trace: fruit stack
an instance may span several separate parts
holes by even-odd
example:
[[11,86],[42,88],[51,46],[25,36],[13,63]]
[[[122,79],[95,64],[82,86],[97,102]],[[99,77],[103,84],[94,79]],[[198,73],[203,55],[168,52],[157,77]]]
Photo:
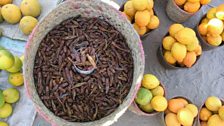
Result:
[[149,114],[152,113],[162,112],[166,110],[168,103],[167,105],[167,101],[165,97],[165,92],[163,87],[157,77],[151,74],[145,74],[142,81],[142,86],[139,90],[135,99],[135,101],[140,109],[144,112]]
[[124,10],[120,10],[124,12],[123,13],[133,25],[135,29],[141,37],[147,33],[151,30],[158,28],[160,23],[159,19],[155,14],[154,16],[154,11],[153,9],[154,5],[154,1],[152,0],[128,0],[124,5]]
[[202,5],[206,5],[206,4],[210,3],[211,0],[174,0],[177,5],[184,10],[189,13],[195,13],[199,10]]
[[224,105],[222,101],[217,97],[213,96],[210,97],[209,96],[205,102],[205,105],[203,105],[200,111],[199,115],[200,125],[203,126],[224,126]]
[[22,71],[23,60],[23,56],[19,58],[18,56],[13,56],[13,54],[4,48],[5,47],[0,46],[0,56],[1,54],[0,61],[0,70],[4,70],[10,73],[8,77],[8,80],[11,85],[15,86],[19,86],[23,85],[24,80],[23,79],[23,75],[21,71]]
[[[4,20],[8,23],[13,24],[19,23],[19,27],[22,32],[26,35],[28,35],[32,32],[33,28],[37,25],[38,21],[36,18],[40,15],[41,11],[41,7],[39,1],[37,0],[23,0],[20,5],[20,8],[12,3],[14,1],[10,0],[0,0],[0,22],[1,24]],[[23,15],[24,17],[21,16]]]
[[202,49],[199,43],[199,41],[197,37],[196,38],[196,33],[191,28],[185,27],[181,24],[174,24],[170,26],[169,30],[169,34],[163,39],[162,44],[162,51],[164,59],[168,64],[178,67],[187,67],[189,68],[193,66],[197,60],[198,56],[200,56],[202,53]]
[[168,101],[168,108],[165,113],[165,120],[166,126],[193,126],[195,118],[197,117],[198,113],[198,109],[195,105],[190,103],[189,101],[182,97],[175,97]]
[[[23,79],[23,75],[21,72],[23,63],[23,57],[20,58],[16,56],[14,56],[7,50],[4,47],[0,46],[0,56],[1,54],[0,61],[0,70],[4,70],[8,72],[9,72],[8,81],[12,86],[19,86],[23,85],[24,81]],[[5,118],[9,117],[12,113],[12,105],[10,104],[16,103],[19,99],[19,91],[15,88],[9,88],[5,90],[4,91],[0,90],[0,118]],[[0,122],[0,126],[2,125],[4,126],[8,126],[8,124],[4,122]]]
[[[12,114],[13,110],[12,104],[17,102],[19,100],[20,96],[20,95],[19,91],[15,88],[9,88],[7,89],[2,91],[1,89],[0,92],[0,119],[4,119],[9,117]],[[9,125],[5,122],[0,121],[0,126],[7,126]]]
[[224,30],[223,32],[224,26],[223,22],[224,20],[224,4],[222,4],[217,7],[213,8],[212,8],[208,11],[206,16],[203,18],[198,27],[198,31],[202,37],[206,42],[212,46],[216,47],[221,45],[224,41]]

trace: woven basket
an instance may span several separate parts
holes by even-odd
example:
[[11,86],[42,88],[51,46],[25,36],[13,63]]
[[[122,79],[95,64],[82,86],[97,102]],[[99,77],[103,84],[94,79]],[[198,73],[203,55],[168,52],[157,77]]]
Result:
[[168,3],[166,9],[167,14],[169,18],[175,22],[179,23],[183,23],[184,22],[192,16],[195,14],[193,13],[189,13],[183,10],[178,6],[177,5],[174,0],[168,0]]
[[[41,116],[42,116],[50,123],[54,126],[107,126],[113,123],[127,110],[129,106],[132,102],[140,86],[144,71],[145,60],[144,53],[140,38],[133,28],[126,19],[120,12],[109,5],[99,0],[68,0],[61,4],[44,18],[33,31],[29,38],[28,42],[26,46],[24,68],[25,87],[28,95],[33,102],[36,109]],[[126,39],[128,45],[132,51],[134,62],[134,72],[132,85],[130,91],[127,96],[122,103],[114,112],[107,116],[98,120],[91,122],[69,122],[63,119],[56,116],[49,110],[45,106],[40,99],[35,87],[33,74],[34,62],[37,51],[42,40],[54,27],[58,25],[63,21],[69,18],[78,16],[79,15],[86,17],[104,17],[104,19],[112,25],[118,30],[119,30]]]
[[[192,104],[193,102],[185,97],[181,96],[176,96],[170,99],[181,98],[182,98],[187,100],[189,104]],[[197,126],[197,123],[198,117],[197,115],[194,119],[194,121],[192,126]],[[164,112],[162,116],[163,124],[165,126],[166,126],[165,118],[165,114]]]
[[[200,116],[198,113],[197,122],[197,126],[201,126],[200,121]],[[204,104],[200,106],[199,113],[200,113],[201,110],[204,106],[205,108],[205,101],[207,100],[204,100]],[[220,99],[222,103],[223,106],[224,104],[224,100],[220,98]]]
[[[159,114],[164,112],[157,112],[155,111],[151,113],[147,113],[141,110],[135,101],[133,101],[129,108],[130,111],[140,116],[150,116],[148,117],[157,115]],[[167,94],[167,93],[164,85],[162,84],[159,85],[162,86],[164,90],[164,95],[166,98]]]

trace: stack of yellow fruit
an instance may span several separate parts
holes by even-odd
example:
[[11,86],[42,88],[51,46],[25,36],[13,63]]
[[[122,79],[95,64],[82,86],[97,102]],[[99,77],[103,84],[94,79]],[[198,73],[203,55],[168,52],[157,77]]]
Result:
[[224,4],[222,4],[217,7],[213,8],[212,8],[208,11],[206,17],[202,19],[202,20],[199,26],[198,25],[198,30],[199,32],[202,36],[207,42],[208,43],[213,46],[217,46],[221,45],[224,40],[224,31],[223,33],[224,25],[223,23],[224,19]]
[[157,112],[161,112],[166,110],[168,105],[167,101],[164,95],[165,95],[165,93],[164,89],[161,85],[160,82],[157,77],[151,74],[145,74],[142,81],[142,86],[139,90],[135,99],[135,102],[138,104],[140,109],[147,113],[151,113],[156,111]]
[[210,96],[212,97],[208,97],[205,103],[205,104],[200,111],[199,116],[201,126],[224,126],[224,106],[219,98],[218,98],[214,96]]
[[154,1],[152,0],[130,0],[125,3],[124,8],[123,14],[126,15],[126,16],[131,23],[133,23],[133,25],[135,29],[138,33],[141,36],[145,34],[151,30],[155,29],[159,27],[160,22],[158,17],[154,15],[154,11],[153,9],[154,5]]
[[198,113],[198,108],[193,104],[189,103],[186,99],[182,98],[174,98],[170,100],[169,100],[168,104],[168,108],[165,113],[165,120],[166,126],[193,126],[194,120],[197,117]]
[[[17,103],[20,97],[20,94],[18,90],[15,88],[9,88],[5,90],[4,91],[0,90],[0,119],[4,119],[7,118],[12,115],[13,109],[12,104],[16,103],[16,101]],[[5,122],[1,122],[0,120],[0,126],[7,126],[9,125]]]
[[[11,85],[15,86],[19,86],[23,85],[24,80],[23,79],[23,75],[21,72],[22,68],[22,64],[23,60],[22,60],[16,56],[13,56],[12,53],[5,49],[4,47],[0,46],[0,70],[4,70],[10,73],[8,77],[8,81]],[[9,88],[5,90],[4,91],[0,90],[0,118],[5,118],[9,117],[12,113],[13,109],[11,104],[16,103],[19,99],[19,91],[15,88]],[[4,122],[0,122],[0,126],[8,126],[8,124]]]
[[23,79],[23,75],[21,71],[22,71],[23,60],[17,56],[13,56],[13,54],[4,48],[5,47],[0,46],[0,70],[4,70],[10,73],[8,77],[8,82],[14,86],[19,86],[23,85],[24,80]]
[[164,38],[162,44],[163,46],[164,58],[169,64],[174,65],[185,67],[185,66],[189,68],[193,66],[197,59],[197,56],[200,56],[202,52],[202,49],[200,45],[197,36],[196,38],[196,34],[192,29],[182,26],[184,25],[178,24],[174,24],[170,26],[169,31],[169,35]]
[[[32,32],[33,28],[37,25],[38,21],[38,20],[35,18],[39,16],[41,12],[41,8],[40,4],[38,0],[23,0],[20,5],[20,8],[12,3],[14,1],[10,0],[0,0],[0,6],[3,6],[1,7],[0,8],[0,22],[1,24],[4,20],[8,23],[13,24],[19,23],[19,27],[22,32],[26,35],[28,35]],[[22,17],[23,16],[25,17]]]
[[177,5],[181,8],[190,13],[195,13],[199,10],[202,5],[206,5],[206,4],[210,3],[211,0],[174,0]]

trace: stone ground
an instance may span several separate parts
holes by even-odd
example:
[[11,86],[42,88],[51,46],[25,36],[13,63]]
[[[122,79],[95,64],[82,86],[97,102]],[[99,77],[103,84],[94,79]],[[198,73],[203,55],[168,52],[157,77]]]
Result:
[[[224,54],[224,49],[223,47],[210,51],[203,52],[203,54],[198,62],[194,67],[190,69],[168,70],[163,67],[159,62],[156,53],[159,46],[161,44],[162,38],[167,32],[169,26],[173,23],[167,16],[165,10],[167,0],[155,0],[155,10],[157,14],[160,19],[161,23],[160,27],[152,32],[151,32],[149,36],[143,40],[143,45],[145,50],[146,62],[145,73],[152,73],[156,75],[164,84],[169,98],[176,96],[184,96],[189,98],[194,103],[199,107],[209,95],[215,95],[224,98],[223,92],[224,88],[223,81],[224,83]],[[152,117],[146,117],[138,116],[128,110],[113,126],[163,126],[161,115],[156,116]],[[209,5],[205,6],[195,15],[186,22],[185,21],[184,25],[189,27],[194,28],[206,11],[213,6],[216,6],[224,2],[224,0],[213,0]],[[43,120],[40,116],[37,116],[33,126],[51,126]],[[121,5],[125,0],[114,0]]]

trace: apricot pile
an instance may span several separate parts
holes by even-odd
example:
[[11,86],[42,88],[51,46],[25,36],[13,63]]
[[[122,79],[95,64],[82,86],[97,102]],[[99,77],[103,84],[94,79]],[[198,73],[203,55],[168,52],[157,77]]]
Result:
[[191,13],[195,13],[199,10],[202,5],[206,5],[206,4],[210,3],[211,0],[174,0],[177,5],[181,8],[187,12]]
[[224,39],[224,31],[223,33],[224,27],[224,23],[223,25],[224,17],[224,4],[222,4],[217,7],[212,8],[207,12],[206,17],[203,18],[198,27],[198,31],[205,41],[209,44],[216,47],[216,46],[220,46],[223,43]]
[[142,81],[141,86],[142,86],[138,91],[137,95],[135,99],[135,101],[140,109],[146,113],[151,114],[149,113],[158,112],[162,112],[166,110],[168,105],[167,101],[165,97],[165,91],[159,80],[155,75],[149,74],[145,74]]
[[224,105],[223,105],[221,100],[217,97],[215,96],[211,96],[207,98],[204,105],[200,111],[199,115],[200,125],[203,126],[224,126]]
[[169,30],[169,34],[164,38],[162,43],[163,47],[164,58],[166,62],[172,65],[176,66],[187,67],[189,68],[193,66],[197,60],[197,57],[201,55],[202,53],[202,49],[198,39],[196,36],[196,34],[191,28],[185,27],[181,24],[174,24],[170,26]]
[[192,126],[194,122],[194,119],[197,117],[198,113],[198,109],[196,105],[189,103],[186,99],[182,98],[173,98],[168,101],[168,108],[165,113],[165,120],[166,126]]
[[154,1],[152,0],[128,0],[124,5],[124,11],[122,12],[133,25],[133,26],[140,36],[142,36],[151,30],[158,28],[160,23],[159,19],[154,13],[153,6],[154,8]]

